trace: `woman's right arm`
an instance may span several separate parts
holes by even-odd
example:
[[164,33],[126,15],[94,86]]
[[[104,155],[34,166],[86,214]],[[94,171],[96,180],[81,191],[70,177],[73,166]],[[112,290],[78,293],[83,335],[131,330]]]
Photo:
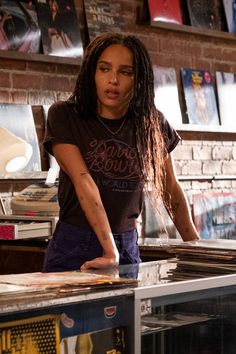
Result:
[[69,176],[73,184],[82,209],[88,221],[99,240],[104,252],[102,257],[99,257],[85,263],[81,268],[83,270],[93,268],[109,268],[118,265],[119,261],[119,254],[115,244],[105,209],[102,202],[99,191],[87,168],[84,160],[78,147],[71,144],[57,143],[52,146],[53,153],[62,170]]

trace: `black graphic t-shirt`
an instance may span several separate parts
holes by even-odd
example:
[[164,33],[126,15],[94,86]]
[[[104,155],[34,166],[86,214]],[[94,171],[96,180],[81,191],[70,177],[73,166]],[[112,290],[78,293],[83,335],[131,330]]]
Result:
[[[64,143],[76,145],[79,147],[90,173],[98,187],[104,207],[107,213],[111,228],[114,233],[119,233],[131,230],[135,227],[137,218],[141,212],[143,200],[143,183],[138,156],[135,144],[135,135],[132,126],[132,121],[129,117],[125,117],[118,120],[99,119],[95,116],[85,120],[79,117],[74,104],[63,102],[57,102],[51,106],[48,113],[47,128],[44,144],[45,149],[52,155],[52,143]],[[81,208],[72,183],[67,174],[60,170],[60,180],[58,194],[60,206],[60,220],[88,229],[90,227]],[[172,151],[180,139],[178,135],[162,116],[162,120],[161,124],[168,152]]]

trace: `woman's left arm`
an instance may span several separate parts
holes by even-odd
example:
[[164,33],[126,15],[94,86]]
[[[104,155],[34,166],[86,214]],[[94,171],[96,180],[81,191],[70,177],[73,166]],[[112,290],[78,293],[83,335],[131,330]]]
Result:
[[166,161],[166,191],[170,198],[170,202],[172,213],[171,213],[173,221],[175,225],[183,240],[184,241],[188,241],[197,240],[200,238],[193,222],[189,205],[187,199],[183,190],[177,178],[176,174],[173,160],[170,153]]

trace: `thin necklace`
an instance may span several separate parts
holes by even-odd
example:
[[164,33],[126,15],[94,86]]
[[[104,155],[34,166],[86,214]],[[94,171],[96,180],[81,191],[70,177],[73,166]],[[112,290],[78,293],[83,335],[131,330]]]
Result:
[[119,128],[115,131],[112,131],[104,122],[100,117],[98,114],[97,117],[99,121],[109,133],[113,135],[117,135],[121,130],[125,122],[126,122],[127,117],[127,115],[124,119],[122,123]]

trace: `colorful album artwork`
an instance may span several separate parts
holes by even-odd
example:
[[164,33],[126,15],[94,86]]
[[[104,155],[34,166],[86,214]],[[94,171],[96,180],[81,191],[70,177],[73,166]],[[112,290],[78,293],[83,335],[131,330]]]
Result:
[[187,112],[189,124],[206,125],[219,125],[219,118],[216,100],[215,89],[213,79],[213,77],[209,71],[205,70],[198,70],[186,68],[181,68],[181,74],[184,94]]
[[158,1],[154,0],[148,0],[149,11],[151,20],[154,21],[158,21],[171,23],[178,24],[183,24],[182,11],[181,7],[180,0],[162,0]]
[[124,15],[122,9],[122,3],[118,1],[94,0],[84,0],[84,5],[86,21],[87,29],[90,41],[94,39],[96,36],[101,34],[105,32],[122,32],[126,30],[125,26]]
[[199,194],[193,195],[193,212],[194,222],[197,229],[200,235],[201,239],[236,239],[236,193],[230,192],[220,193]]
[[83,57],[83,47],[79,25],[73,0],[37,0],[37,5],[38,17],[41,30],[43,50],[44,54],[66,57]]
[[216,83],[219,106],[219,109],[221,125],[225,126],[230,127],[235,131],[236,131],[236,78],[236,73],[222,72],[217,71],[216,74]]
[[13,1],[1,0],[0,5],[0,50],[6,50],[30,53],[38,53],[40,49],[40,45],[41,37],[36,10],[33,1]]
[[223,0],[223,2],[225,14],[228,30],[230,32],[236,33],[236,0]]
[[154,65],[153,67],[154,77],[155,100],[155,104],[158,110],[160,110],[168,121],[174,128],[182,124],[182,115],[180,107],[177,82],[175,69],[170,67],[162,67]]
[[35,126],[34,121],[32,110],[30,105],[10,104],[0,104],[0,126],[1,130],[0,140],[3,138],[5,139],[5,135],[2,135],[7,131],[24,140],[29,146],[32,151],[31,156],[26,166],[19,172],[26,172],[41,171],[41,163],[39,145],[37,134]]

